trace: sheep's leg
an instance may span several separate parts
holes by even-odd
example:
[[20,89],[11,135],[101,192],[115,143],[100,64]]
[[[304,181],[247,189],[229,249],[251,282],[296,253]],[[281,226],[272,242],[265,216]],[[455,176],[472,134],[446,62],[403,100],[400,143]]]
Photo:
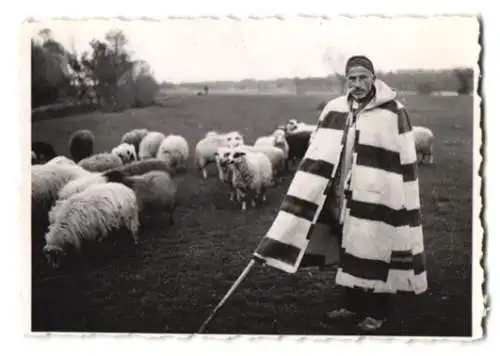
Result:
[[222,181],[224,180],[222,168],[220,165],[221,164],[217,161],[216,163],[218,172],[219,180]]
[[136,246],[139,242],[139,236],[138,232],[139,228],[139,218],[138,213],[132,220],[130,223],[130,224],[129,228],[132,235],[133,242]]
[[423,154],[421,152],[417,152],[417,163],[421,163],[423,160]]
[[266,189],[267,188],[263,187],[261,193],[261,201],[264,202],[266,201]]
[[202,177],[205,179],[209,178],[208,177],[208,175],[205,167],[204,167],[202,168],[201,169],[202,173]]
[[236,196],[239,203],[241,203],[241,210],[246,210],[247,206],[246,205],[246,199],[247,197],[245,193],[239,189],[237,189],[236,192]]
[[433,164],[434,162],[433,147],[433,145],[431,145],[429,149],[429,164]]
[[234,201],[235,197],[234,191],[231,187],[230,189],[230,192],[229,199],[231,202]]
[[255,207],[257,203],[258,200],[259,204],[261,203],[262,189],[262,187],[258,187],[254,192],[253,190],[252,199],[252,206]]

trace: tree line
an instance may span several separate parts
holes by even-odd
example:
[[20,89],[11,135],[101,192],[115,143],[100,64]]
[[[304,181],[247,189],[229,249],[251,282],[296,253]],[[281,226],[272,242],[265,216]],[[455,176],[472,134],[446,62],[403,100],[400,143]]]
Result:
[[93,39],[89,44],[90,49],[78,55],[74,49],[68,49],[54,39],[52,31],[48,28],[39,31],[38,35],[31,39],[31,100],[32,108],[60,103],[77,102],[83,102],[92,103],[101,108],[110,111],[118,111],[133,107],[144,107],[153,103],[159,87],[147,62],[139,59],[133,59],[131,54],[126,48],[128,40],[123,31],[116,29],[108,31],[103,39]]
[[[428,94],[443,91],[456,92],[459,94],[471,94],[474,88],[474,73],[472,68],[456,68],[452,69],[430,70],[414,69],[416,70],[402,70],[390,72],[378,72],[376,76],[383,80],[389,85],[399,91],[410,91],[422,94]],[[205,85],[208,85],[210,89],[223,90],[229,90],[233,89],[242,90],[263,90],[261,91],[286,90],[300,94],[309,91],[327,92],[333,90],[340,92],[344,84],[344,77],[339,74],[322,77],[306,77],[282,78],[267,80],[246,79],[238,81],[220,81],[193,83],[182,83],[177,85],[170,83],[162,83],[161,86],[166,89],[172,89],[179,87],[194,90],[202,90]]]

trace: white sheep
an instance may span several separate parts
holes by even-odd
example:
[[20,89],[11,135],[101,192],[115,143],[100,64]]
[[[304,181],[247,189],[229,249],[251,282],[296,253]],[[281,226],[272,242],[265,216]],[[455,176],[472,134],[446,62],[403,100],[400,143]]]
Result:
[[95,154],[82,160],[78,162],[78,165],[87,170],[91,172],[101,172],[123,166],[123,162],[118,156],[108,152],[101,153]]
[[133,162],[111,170],[105,171],[107,173],[114,171],[118,171],[124,174],[125,176],[140,175],[147,173],[154,170],[158,171],[162,171],[167,173],[172,174],[172,167],[165,162],[152,157],[151,159],[147,159]]
[[112,149],[111,152],[113,154],[120,158],[124,165],[125,164],[138,160],[137,159],[137,157],[136,150],[133,144],[125,143],[120,143],[120,144]]
[[316,125],[313,125],[302,122],[297,121],[296,119],[292,118],[287,123],[285,127],[286,134],[302,132],[307,132],[311,133],[316,129]]
[[120,141],[120,143],[126,143],[131,144],[133,145],[135,149],[136,155],[138,155],[140,142],[141,142],[144,137],[148,134],[148,130],[144,128],[140,128],[142,129],[134,129],[128,132],[123,135]]
[[91,173],[76,165],[54,164],[44,164],[42,165],[33,165],[31,168],[31,201],[32,223],[33,230],[37,232],[44,229],[48,222],[48,214],[52,206],[56,201],[59,192],[68,182]]
[[116,182],[121,183],[125,176],[121,171],[111,171],[103,173],[91,173],[75,179],[69,182],[61,188],[57,196],[57,200],[55,204],[49,212],[49,223],[53,222],[58,211],[63,202],[72,196],[79,193],[83,192],[91,186],[111,182]]
[[65,156],[61,155],[60,155],[53,158],[46,163],[44,164],[63,164],[72,165],[76,165],[76,163],[71,159]]
[[236,193],[233,186],[232,177],[232,170],[229,166],[229,161],[230,155],[234,148],[224,147],[219,147],[216,153],[216,158],[219,165],[221,169],[221,176],[219,176],[219,180],[224,183],[226,183],[229,187],[230,192],[229,199],[231,201],[233,201]]
[[40,207],[42,211],[47,211],[55,201],[61,188],[70,181],[89,174],[91,173],[81,167],[76,165],[63,165],[55,164],[49,165],[46,164],[42,165],[33,165],[31,168],[31,183],[32,205],[32,209],[39,210]]
[[151,131],[140,141],[139,147],[138,158],[141,160],[151,158],[155,158],[157,154],[159,146],[160,146],[161,142],[165,139],[165,135],[163,133],[155,131]]
[[110,237],[110,233],[118,231],[124,227],[132,236],[133,241],[136,245],[139,239],[138,235],[139,225],[139,213],[136,195],[133,190],[120,183],[105,183],[92,186],[80,193],[73,195],[63,203],[58,212],[56,220],[50,225],[45,237],[46,242],[43,251],[50,265],[54,268],[58,268],[68,254],[81,252],[83,247],[97,244]]
[[282,150],[284,154],[285,158],[285,169],[287,169],[287,163],[289,155],[289,147],[288,143],[286,139],[286,133],[284,129],[278,128],[273,131],[272,135],[266,136],[261,136],[255,141],[254,146],[273,146],[278,148]]
[[219,179],[222,177],[221,169],[216,156],[217,149],[221,147],[235,147],[244,143],[243,135],[236,131],[232,132],[224,133],[217,133],[213,132],[209,135],[207,135],[198,142],[195,148],[195,163],[197,168],[201,171],[203,178],[207,179],[208,175],[206,170],[206,166],[214,161],[217,166]]
[[181,170],[185,170],[187,161],[189,157],[189,146],[185,138],[179,135],[168,135],[161,143],[158,149],[156,157],[158,159],[166,162],[172,167],[174,171]]
[[150,212],[167,211],[170,216],[170,224],[174,224],[174,211],[177,206],[177,184],[171,177],[169,174],[161,171],[151,171],[142,175],[131,176],[123,178],[123,183],[132,189],[133,189],[137,197],[139,210],[142,216],[146,215]]
[[286,166],[286,161],[285,156],[283,151],[277,147],[264,145],[256,146],[242,145],[241,148],[247,151],[255,152],[259,152],[265,154],[270,161],[272,166],[273,172],[273,181],[277,182],[279,176],[284,170]]
[[270,161],[265,154],[258,152],[251,152],[240,147],[232,149],[229,160],[229,164],[232,170],[232,174],[233,186],[236,192],[236,200],[241,203],[241,210],[246,210],[246,201],[249,200],[254,208],[258,199],[261,203],[266,200],[266,192],[267,188],[272,186],[272,166]]
[[420,126],[413,126],[413,132],[415,141],[415,145],[418,161],[420,163],[424,163],[433,164],[434,162],[433,150],[434,142],[434,137],[433,133],[429,128]]

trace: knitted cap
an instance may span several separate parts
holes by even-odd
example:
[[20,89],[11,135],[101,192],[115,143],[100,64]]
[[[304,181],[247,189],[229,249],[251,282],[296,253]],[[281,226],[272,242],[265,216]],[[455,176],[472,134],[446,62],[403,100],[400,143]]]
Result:
[[358,56],[353,56],[349,58],[346,64],[345,70],[345,74],[349,73],[348,72],[352,67],[361,66],[365,68],[371,72],[373,74],[375,74],[375,72],[373,64],[370,59],[369,60],[366,56],[360,55],[356,55]]

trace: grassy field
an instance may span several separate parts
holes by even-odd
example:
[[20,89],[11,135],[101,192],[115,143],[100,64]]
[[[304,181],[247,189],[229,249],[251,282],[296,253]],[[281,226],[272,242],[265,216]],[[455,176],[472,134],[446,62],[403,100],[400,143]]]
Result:
[[[181,202],[177,212],[176,226],[166,226],[160,214],[141,226],[141,243],[137,250],[117,255],[91,267],[73,271],[51,271],[38,250],[33,252],[32,295],[32,331],[40,331],[174,333],[194,333],[247,264],[252,253],[271,224],[292,176],[288,175],[284,183],[270,191],[267,205],[243,213],[228,201],[226,188],[214,178],[214,166],[209,180],[202,180],[191,166],[187,173],[176,178],[179,184]],[[405,297],[396,302],[395,318],[378,333],[386,335],[424,335],[463,336],[471,334],[472,163],[472,97],[447,97],[409,96],[403,99],[409,110],[414,125],[425,125],[431,128],[437,137],[434,166],[420,166],[420,174],[424,232],[428,263],[429,293],[420,297]],[[240,130],[249,143],[292,117],[312,123],[316,120],[316,107],[323,98],[315,97],[211,95],[199,97],[175,97],[169,107],[153,107],[112,114],[95,113],[33,123],[32,140],[43,140],[52,144],[58,153],[67,155],[68,136],[75,130],[85,128],[95,132],[98,151],[108,150],[119,142],[121,135],[131,129],[141,127],[185,136],[192,148],[207,130]],[[339,305],[340,295],[334,284],[334,271],[302,272],[292,275],[270,268],[256,267],[208,327],[208,333],[278,334],[359,334],[352,323],[331,323],[323,315]]]

